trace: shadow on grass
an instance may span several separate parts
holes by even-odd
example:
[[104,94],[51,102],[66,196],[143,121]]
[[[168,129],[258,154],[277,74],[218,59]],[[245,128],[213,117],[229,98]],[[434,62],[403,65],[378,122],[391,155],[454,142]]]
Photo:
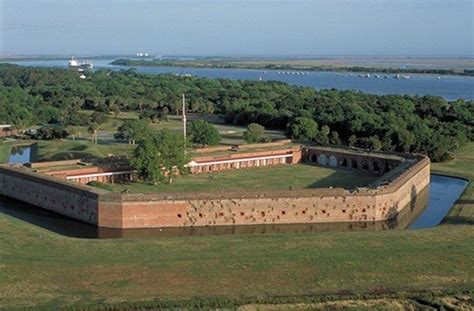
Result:
[[458,216],[447,216],[443,219],[442,224],[461,225],[474,225],[474,220],[473,218]]
[[51,231],[65,236],[85,238],[96,238],[98,234],[98,227],[88,224],[36,206],[15,200],[0,196],[0,212],[10,216]]
[[46,159],[43,160],[46,161],[59,161],[66,160],[79,159],[90,160],[95,159],[99,159],[99,158],[92,155],[88,152],[76,151],[66,151],[64,152],[58,153]]
[[311,189],[316,188],[326,188],[331,187],[336,188],[340,187],[346,189],[353,189],[357,187],[369,187],[370,183],[375,181],[378,176],[351,171],[345,170],[335,169],[334,173],[311,184],[306,187]]

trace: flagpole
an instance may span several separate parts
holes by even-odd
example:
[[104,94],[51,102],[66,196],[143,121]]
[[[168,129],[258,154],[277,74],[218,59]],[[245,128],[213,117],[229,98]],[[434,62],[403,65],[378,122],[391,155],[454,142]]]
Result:
[[182,110],[183,124],[183,128],[184,146],[184,153],[186,156],[186,108],[185,99],[185,95],[183,92],[182,97]]

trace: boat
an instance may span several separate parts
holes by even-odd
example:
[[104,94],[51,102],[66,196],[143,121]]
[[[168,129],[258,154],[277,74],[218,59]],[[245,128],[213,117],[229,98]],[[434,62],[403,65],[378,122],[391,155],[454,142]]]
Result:
[[68,68],[70,69],[74,69],[80,71],[89,70],[93,69],[93,64],[89,61],[79,61],[73,58],[72,56],[71,60],[69,60],[68,64]]

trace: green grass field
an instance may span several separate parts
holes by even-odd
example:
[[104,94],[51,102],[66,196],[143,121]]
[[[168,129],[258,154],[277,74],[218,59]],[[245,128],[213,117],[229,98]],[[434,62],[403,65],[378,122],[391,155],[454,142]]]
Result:
[[176,177],[172,184],[164,184],[154,185],[142,183],[138,183],[106,185],[108,189],[115,191],[121,191],[127,189],[131,192],[141,193],[154,192],[186,192],[190,191],[239,190],[290,189],[314,188],[329,187],[340,187],[352,189],[357,186],[366,186],[377,179],[377,176],[357,172],[341,170],[337,170],[301,164],[296,165],[286,165],[270,167],[253,168],[222,172],[218,173],[181,176]]
[[[224,124],[222,119],[215,115],[208,115],[188,114],[188,122],[198,119],[203,119],[213,124],[221,134],[222,138],[220,144],[223,145],[227,145],[246,144],[242,136],[247,127],[225,124]],[[122,112],[116,117],[108,114],[105,122],[99,125],[98,132],[98,140],[102,143],[111,144],[117,141],[112,137],[124,120],[138,119],[140,115],[136,112]],[[150,127],[155,130],[167,129],[179,131],[183,130],[182,116],[170,115],[169,114],[168,121],[162,121],[154,123],[150,123]],[[88,126],[69,126],[68,129],[74,129],[75,137],[78,141],[91,141],[91,134],[88,133]],[[285,131],[267,129],[265,134],[273,140],[286,139]],[[90,115],[93,112],[86,110],[81,111]]]
[[[56,309],[62,307],[95,307],[115,305],[129,306],[149,306],[222,307],[255,302],[304,302],[327,294],[344,295],[368,294],[377,295],[401,292],[423,291],[448,292],[474,289],[474,226],[474,190],[471,183],[468,189],[449,214],[446,223],[431,229],[396,231],[307,233],[295,234],[237,235],[172,238],[99,240],[74,239],[62,236],[4,214],[0,212],[0,310],[29,307]],[[433,166],[433,171],[474,179],[474,143],[457,151],[455,160]]]
[[10,156],[11,150],[11,143],[7,142],[3,141],[5,140],[0,140],[0,163],[4,163],[7,162]]
[[474,143],[470,143],[455,152],[455,157],[453,160],[442,163],[432,163],[432,172],[442,174],[453,176],[462,177],[471,181],[468,187],[462,197],[457,203],[445,219],[445,223],[464,223],[474,225],[474,187],[472,181],[474,181]]
[[131,145],[123,144],[93,144],[89,141],[55,140],[49,141],[37,141],[38,149],[35,161],[44,161],[46,160],[51,161],[82,158],[86,159],[91,157],[98,158],[106,157],[110,155],[118,156],[130,154],[132,147]]

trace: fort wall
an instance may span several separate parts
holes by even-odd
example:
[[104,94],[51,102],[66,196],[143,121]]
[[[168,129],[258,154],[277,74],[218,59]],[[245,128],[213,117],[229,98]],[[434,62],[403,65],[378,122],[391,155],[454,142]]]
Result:
[[[352,193],[343,189],[313,189],[269,191],[246,191],[245,194],[237,192],[230,192],[222,193],[218,192],[201,194],[197,198],[195,194],[169,195],[146,195],[126,194],[122,195],[120,210],[122,214],[122,228],[200,226],[240,225],[255,224],[279,224],[304,223],[379,221],[389,219],[395,216],[417,196],[429,184],[430,176],[430,167],[428,158],[424,158],[402,178],[407,182],[371,189],[367,189]],[[111,226],[106,223],[100,223],[107,228]]]
[[[304,149],[300,156],[311,164],[366,170],[379,174],[378,170],[373,171],[373,162],[378,162],[380,168],[390,165],[390,171],[386,175],[380,174],[381,182],[371,187],[350,191],[340,188],[301,189],[297,190],[235,191],[196,193],[121,194],[98,190],[49,176],[34,173],[24,168],[0,166],[0,194],[10,197],[102,227],[117,228],[138,228],[274,224],[346,222],[376,221],[389,219],[401,212],[405,206],[409,206],[420,192],[428,186],[430,179],[430,162],[427,157],[411,155],[401,156],[386,156],[364,152],[354,152],[321,147]],[[357,167],[343,167],[344,158],[348,164],[354,159],[358,162]],[[325,157],[326,161],[318,160]]]
[[9,197],[67,216],[92,224],[98,225],[99,204],[100,190],[95,191],[88,187],[68,182],[61,179],[34,173],[20,167],[0,166],[0,194]]

